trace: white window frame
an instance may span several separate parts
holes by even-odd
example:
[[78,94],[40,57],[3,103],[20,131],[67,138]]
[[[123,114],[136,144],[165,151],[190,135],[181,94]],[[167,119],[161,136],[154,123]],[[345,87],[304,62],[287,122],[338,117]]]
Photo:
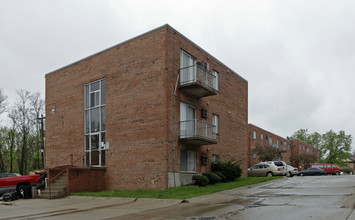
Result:
[[257,133],[254,129],[253,131],[253,138],[255,141],[257,137]]
[[219,134],[219,116],[217,114],[213,114],[212,117],[212,125],[214,126],[213,129],[215,134]]
[[[84,140],[85,162],[85,166],[105,166],[106,162],[105,161],[106,139],[106,104],[105,100],[106,92],[106,79],[105,78],[88,83],[84,85]],[[93,110],[98,110],[98,130],[92,130],[92,114]],[[97,149],[96,148],[92,149],[92,136],[98,136],[99,140],[99,145]],[[92,152],[99,152],[98,164],[93,164],[92,157]],[[96,83],[100,84],[99,85],[98,89],[91,91],[91,86]],[[91,94],[95,97],[93,105],[91,102]]]
[[219,89],[219,73],[215,70],[213,70],[214,81],[213,88],[218,91]]
[[[186,157],[187,157],[185,161],[186,161],[186,170],[181,170],[181,165],[180,168],[180,172],[196,172],[196,152],[194,151],[182,150],[181,148],[180,153],[184,152],[182,151],[186,152]],[[180,164],[181,162],[181,157],[180,159]]]
[[[191,132],[193,133],[192,137],[194,137],[196,132],[196,108],[193,106],[183,102],[180,102],[180,122],[183,122],[189,120],[194,120],[194,122],[186,123],[180,123],[180,137],[181,137],[185,138],[190,137]],[[193,109],[193,117],[192,119],[188,119],[189,115],[188,114],[189,109]]]
[[269,140],[269,146],[272,146],[273,145],[272,141],[272,137],[269,136],[268,142]]
[[260,135],[260,139],[263,140],[264,140],[264,134],[262,132]]
[[181,49],[180,60],[180,84],[182,85],[187,83],[196,82],[196,58],[195,58],[188,53],[182,50]]

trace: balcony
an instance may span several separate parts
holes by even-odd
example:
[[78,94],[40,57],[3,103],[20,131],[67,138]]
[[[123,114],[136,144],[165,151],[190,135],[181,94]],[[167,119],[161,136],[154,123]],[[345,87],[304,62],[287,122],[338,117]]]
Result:
[[180,69],[180,89],[181,89],[186,92],[199,98],[208,96],[217,95],[218,90],[217,89],[217,81],[216,76],[207,71],[207,69],[201,62],[197,62],[197,64]]
[[206,122],[195,119],[192,120],[180,121],[180,141],[186,143],[194,145],[206,145],[215,144],[217,143],[216,139],[215,126],[207,123]]

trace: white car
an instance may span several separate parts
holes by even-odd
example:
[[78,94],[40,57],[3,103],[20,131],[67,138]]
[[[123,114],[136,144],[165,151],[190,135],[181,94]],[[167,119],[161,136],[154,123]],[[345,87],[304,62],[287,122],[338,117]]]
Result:
[[267,164],[272,164],[280,168],[284,173],[285,176],[287,174],[286,170],[287,168],[287,164],[283,161],[268,161],[264,162],[261,162]]
[[295,175],[297,176],[299,174],[298,169],[293,167],[289,165],[287,165],[286,172],[287,172],[286,175],[288,177],[293,177]]
[[248,169],[248,177],[264,177],[277,176],[281,176],[285,175],[284,171],[279,167],[278,167],[273,164],[260,163],[253,166]]

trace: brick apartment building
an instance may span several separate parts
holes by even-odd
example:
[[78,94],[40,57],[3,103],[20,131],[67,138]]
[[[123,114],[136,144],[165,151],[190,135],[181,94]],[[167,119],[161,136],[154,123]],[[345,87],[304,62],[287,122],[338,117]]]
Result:
[[281,150],[281,157],[277,159],[284,161],[292,166],[296,167],[302,170],[306,168],[302,162],[298,158],[302,155],[313,155],[316,157],[316,161],[319,161],[319,150],[311,145],[297,139],[291,139],[289,140],[252,124],[248,124],[248,156],[248,168],[260,161],[257,155],[252,151],[257,146],[270,146],[275,147]]
[[214,159],[227,160],[241,160],[241,166],[245,172],[248,161],[248,83],[249,82],[167,24],[156,29],[97,53],[46,75],[46,168],[68,165],[68,156],[71,155],[71,161],[79,161],[74,165],[88,169],[97,169],[103,171],[105,180],[104,186],[107,190],[116,189],[126,190],[139,189],[164,189],[190,183],[193,174],[209,171],[211,163]]

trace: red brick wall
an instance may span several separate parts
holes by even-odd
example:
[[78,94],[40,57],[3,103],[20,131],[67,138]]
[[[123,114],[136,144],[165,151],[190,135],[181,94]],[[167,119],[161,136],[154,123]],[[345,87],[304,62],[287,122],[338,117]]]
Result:
[[[312,154],[316,156],[317,160],[316,162],[319,162],[319,149],[316,148],[309,144],[299,140],[292,140],[293,147],[292,150],[292,156],[293,160],[291,160],[291,165],[298,168],[298,169],[303,170],[309,167],[303,167],[305,166],[301,163],[298,163],[295,159],[299,156],[303,154],[308,154],[312,155]],[[308,148],[308,152],[307,150]]]
[[[196,107],[197,119],[212,124],[212,114],[219,114],[219,135],[217,135],[217,144],[200,146],[193,146],[182,143],[178,145],[176,158],[180,158],[180,149],[184,149],[197,151],[197,172],[202,173],[210,170],[211,163],[213,154],[219,155],[220,160],[228,160],[233,159],[241,161],[241,166],[246,172],[247,156],[247,131],[248,109],[248,82],[219,61],[199,47],[173,30],[169,29],[167,33],[168,35],[167,53],[168,85],[168,100],[169,112],[173,113],[172,104],[173,106],[172,96],[177,77],[180,67],[180,57],[181,49],[193,56],[199,61],[205,62],[209,64],[209,71],[216,70],[219,74],[219,91],[217,95],[201,98],[197,98],[178,89],[176,100],[176,123],[177,133],[179,133],[180,127],[179,121],[180,113],[180,102],[184,102]],[[201,117],[201,108],[207,109],[210,116],[206,119]],[[209,163],[206,165],[201,164],[201,155],[206,155],[209,159]],[[169,125],[172,132],[172,114],[169,114]],[[178,171],[181,164],[177,164]]]
[[67,178],[69,181],[67,185],[67,194],[70,195],[70,193],[77,192],[92,192],[106,190],[106,169],[104,168],[78,168],[72,167],[68,169]]
[[[288,164],[289,164],[289,160],[291,157],[291,147],[290,142],[286,139],[271,132],[267,131],[252,124],[249,124],[248,128],[249,132],[249,136],[248,134],[249,140],[249,158],[248,167],[252,167],[251,166],[260,162],[261,162],[256,154],[256,156],[255,160],[253,157],[253,148],[254,150],[257,145],[265,146],[269,146],[269,139],[267,138],[272,138],[272,142],[274,145],[278,141],[280,141],[280,150],[282,150],[283,151],[280,159]],[[283,144],[286,143],[286,150],[284,153],[283,148]],[[256,131],[256,139],[254,139],[253,134],[254,131]],[[260,135],[262,134],[264,135],[264,139],[262,141]],[[290,149],[289,147],[290,144]]]
[[[184,94],[178,88],[176,107],[176,141],[179,135],[180,101],[184,101],[197,107],[198,114],[201,108],[207,108],[211,114],[207,121],[212,124],[212,113],[219,114],[220,134],[217,138],[218,144],[194,148],[198,151],[197,172],[203,172],[209,170],[209,166],[200,166],[199,157],[204,152],[211,160],[213,154],[218,154],[222,160],[231,159],[242,160],[242,168],[246,170],[247,154],[247,123],[248,93],[247,82],[194,44],[176,32],[167,25],[157,29],[125,42],[46,75],[46,166],[50,167],[72,154],[74,161],[84,155],[84,85],[102,78],[106,78],[106,141],[110,143],[109,148],[106,152],[106,183],[107,189],[162,189],[168,187],[168,171],[172,172],[173,160],[172,156],[173,148],[173,92],[180,64],[180,48],[184,49],[200,60],[209,62],[211,70],[215,68],[219,73],[219,83],[220,93],[215,96],[198,99]],[[177,146],[176,154],[177,168],[179,168],[179,150]],[[180,144],[181,149],[194,147]],[[53,107],[57,110],[55,114],[50,114]],[[85,166],[81,161],[76,166]]]
[[[165,29],[159,29],[104,51],[52,73],[46,75],[46,111],[47,115],[46,134],[46,163],[49,168],[58,161],[70,154],[74,154],[74,160],[84,155],[84,84],[106,77],[106,139],[110,144],[110,149],[106,151],[107,183],[108,189],[167,188],[167,182],[166,145],[167,141],[166,118],[166,93],[164,68],[165,46]],[[51,114],[52,107],[56,107],[56,114]]]
[[[257,156],[254,160],[253,155],[253,150],[258,144],[263,145],[269,145],[268,139],[266,139],[266,136],[271,137],[274,145],[278,139],[282,143],[280,149],[283,150],[283,143],[286,142],[287,144],[287,151],[282,153],[281,160],[285,161],[286,163],[298,168],[299,168],[299,164],[295,162],[294,158],[302,154],[313,154],[317,155],[317,161],[319,161],[319,153],[318,155],[319,150],[311,145],[306,143],[299,140],[288,140],[272,133],[256,126],[250,123],[248,127],[249,133],[249,148],[248,146],[249,153],[249,157],[248,166],[250,167],[256,163],[260,162]],[[257,135],[255,140],[253,137],[253,131],[256,131]],[[264,134],[264,140],[260,140],[260,134]],[[299,146],[300,146],[301,144],[301,150]],[[309,149],[307,153],[307,148]]]

